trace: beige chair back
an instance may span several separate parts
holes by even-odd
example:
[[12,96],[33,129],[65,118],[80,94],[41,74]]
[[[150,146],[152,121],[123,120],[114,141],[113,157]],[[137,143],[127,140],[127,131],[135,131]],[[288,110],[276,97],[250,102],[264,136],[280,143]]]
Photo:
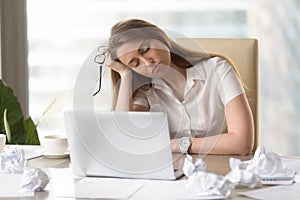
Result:
[[[193,38],[193,40],[200,43],[207,52],[221,54],[226,56],[230,58],[235,64],[241,76],[242,80],[244,84],[249,90],[245,89],[246,93],[253,115],[255,127],[255,136],[254,151],[258,145],[259,131],[259,121],[258,98],[258,43],[257,39],[249,38]],[[182,38],[177,41],[183,44],[191,39]]]

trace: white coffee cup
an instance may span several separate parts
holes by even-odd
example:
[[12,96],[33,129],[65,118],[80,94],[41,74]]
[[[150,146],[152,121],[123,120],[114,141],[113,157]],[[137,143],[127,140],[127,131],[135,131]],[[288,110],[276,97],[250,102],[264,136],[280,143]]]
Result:
[[68,149],[68,144],[67,137],[62,135],[48,135],[44,137],[43,140],[44,153],[47,154],[53,154],[57,155],[64,154]]
[[4,152],[5,145],[6,143],[6,135],[4,134],[0,134],[0,153]]

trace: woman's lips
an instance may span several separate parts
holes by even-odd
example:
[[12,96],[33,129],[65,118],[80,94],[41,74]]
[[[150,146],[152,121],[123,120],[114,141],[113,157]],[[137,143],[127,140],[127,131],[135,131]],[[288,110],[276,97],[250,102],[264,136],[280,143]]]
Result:
[[154,66],[152,70],[152,74],[154,74],[157,70],[159,67],[160,63],[158,63],[158,64]]

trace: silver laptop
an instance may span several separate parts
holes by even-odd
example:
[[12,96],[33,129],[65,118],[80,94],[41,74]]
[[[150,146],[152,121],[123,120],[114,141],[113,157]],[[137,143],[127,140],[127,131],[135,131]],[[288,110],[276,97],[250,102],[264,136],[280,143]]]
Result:
[[135,178],[149,179],[174,180],[183,175],[182,170],[178,170],[174,171],[172,155],[170,147],[170,142],[167,115],[161,112],[105,112],[83,111],[65,111],[64,116],[69,145],[71,162],[74,173],[78,176],[99,176],[112,177]]

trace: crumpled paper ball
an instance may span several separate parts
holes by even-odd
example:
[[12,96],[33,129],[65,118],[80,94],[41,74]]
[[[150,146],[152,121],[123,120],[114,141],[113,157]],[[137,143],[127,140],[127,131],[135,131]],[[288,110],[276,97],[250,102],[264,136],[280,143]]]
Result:
[[25,154],[24,149],[13,146],[13,147],[6,149],[6,151],[4,153],[0,155],[0,161],[1,167],[0,171],[6,173],[15,173],[19,174],[24,172],[23,171],[25,163]]
[[265,149],[262,147],[258,147],[256,151],[255,152],[253,159],[250,160],[248,164],[247,169],[250,169],[262,177],[267,176],[267,177],[276,176],[276,175],[289,173],[289,171],[285,168],[284,164],[279,155],[273,152],[270,152],[266,153]]
[[262,147],[258,147],[255,152],[254,156],[251,160],[243,161],[234,158],[230,158],[229,161],[231,170],[226,176],[229,180],[235,184],[247,186],[251,188],[264,184],[263,180],[275,177],[293,177],[295,173],[285,168],[285,167],[283,162],[279,155],[273,152],[266,153],[265,149]]
[[45,172],[38,168],[25,168],[23,175],[22,183],[20,187],[21,187],[22,191],[27,191],[25,192],[32,191],[39,191],[44,190],[44,189],[47,185],[49,182],[49,177]]
[[190,192],[199,196],[204,196],[219,195],[229,197],[235,186],[233,183],[232,183],[227,179],[223,176],[205,172],[206,168],[206,164],[205,163],[202,159],[198,159],[195,163],[194,165],[192,162],[192,158],[189,154],[187,156],[184,163],[183,169],[184,173],[188,178],[186,182],[186,186],[189,191]]
[[273,152],[266,153],[265,149],[262,147],[258,147],[255,152],[254,156],[251,160],[245,161],[240,161],[239,159],[231,158],[229,159],[231,169],[237,168],[241,170],[253,173],[258,175],[261,177],[273,177],[290,174],[292,172],[286,168],[285,168],[284,164],[279,155]]
[[23,149],[19,147],[15,146],[10,147],[12,148],[7,148],[5,152],[4,153],[0,155],[0,162],[1,166],[0,173],[5,173],[22,174],[22,182],[21,186],[20,186],[23,191],[38,191],[42,190],[46,187],[50,180],[48,176],[45,172],[40,169],[36,168],[25,168],[25,153]]
[[[229,180],[235,185],[248,186],[246,187],[253,188],[257,186],[261,186],[262,185],[260,177],[256,174],[243,169],[243,167],[240,168],[240,165],[235,165],[231,170],[225,177]],[[230,162],[237,162],[234,160]],[[229,159],[232,160],[232,158]],[[241,166],[243,166],[242,164]]]
[[202,160],[204,159],[197,159],[195,163],[196,164],[193,164],[192,159],[192,157],[191,156],[187,154],[185,160],[184,159],[183,171],[185,175],[185,176],[189,177],[190,176],[194,173],[199,172],[197,171],[201,171],[205,172],[206,170],[206,165],[204,161]]

